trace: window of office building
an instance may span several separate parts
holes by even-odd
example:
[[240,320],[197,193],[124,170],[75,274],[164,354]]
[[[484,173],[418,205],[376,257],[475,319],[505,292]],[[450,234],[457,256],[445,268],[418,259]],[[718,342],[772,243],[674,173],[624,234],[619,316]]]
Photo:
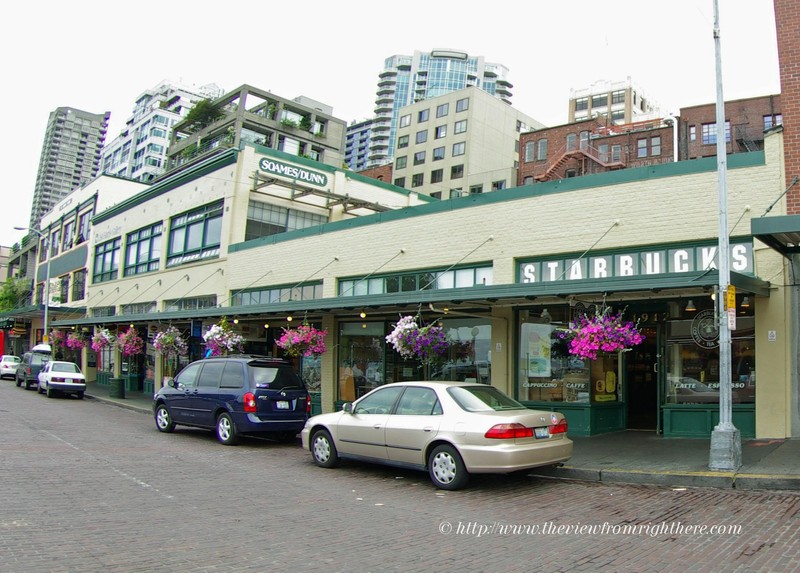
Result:
[[438,139],[446,137],[447,133],[447,125],[445,124],[446,125],[442,125],[435,128],[435,139]]
[[426,110],[420,110],[418,113],[418,123],[420,123],[428,121],[429,117],[429,109],[424,109]]
[[547,159],[547,155],[548,139],[542,139],[537,142],[537,155],[536,160],[543,161]]
[[469,108],[469,98],[465,98],[457,100],[456,105],[456,112],[460,112],[465,111]]
[[447,116],[449,111],[449,103],[443,103],[445,104],[438,105],[436,109],[436,117],[438,118]]
[[454,123],[454,134],[458,134],[465,133],[467,130],[467,120],[461,120]]
[[647,149],[648,147],[646,138],[637,139],[637,158],[642,158],[647,156]]
[[163,224],[159,222],[155,224],[130,233],[126,237],[126,254],[123,275],[128,276],[159,270],[161,252],[161,243]]
[[245,233],[245,241],[258,238],[323,224],[328,220],[326,216],[287,208],[262,202],[250,200],[248,207],[248,212]]
[[[708,123],[706,124],[702,124],[702,144],[710,145],[717,143],[717,127],[716,123]],[[730,121],[725,121],[725,135],[726,143],[730,143]]]
[[409,137],[408,135],[404,135],[399,137],[397,141],[397,145],[398,149],[404,148],[408,147],[409,143]]
[[80,270],[75,271],[73,275],[72,292],[71,301],[77,301],[85,298],[85,292],[87,272],[85,268]]
[[496,191],[500,190],[505,189],[506,185],[506,181],[504,180],[500,180],[492,182],[492,191]]
[[396,164],[395,168],[398,169],[404,169],[407,165],[407,156],[401,156],[396,158],[395,162]]
[[167,267],[218,256],[220,248],[223,211],[223,201],[219,201],[171,218],[170,225]]
[[443,181],[443,169],[438,169],[431,171],[431,183],[438,183]]
[[464,154],[465,152],[465,142],[461,142],[453,144],[452,149],[452,156],[459,156]]
[[592,108],[604,107],[608,105],[608,94],[602,94],[600,95],[593,95],[591,98]]
[[412,187],[418,187],[423,185],[424,183],[424,175],[423,173],[419,173],[417,174],[413,174],[412,177]]
[[93,270],[93,283],[98,283],[116,279],[118,274],[119,261],[121,246],[121,241],[119,237],[102,243],[95,247]]
[[589,101],[587,97],[583,97],[585,98],[577,98],[575,101],[575,110],[578,111],[588,110],[588,103]]
[[455,179],[462,178],[464,174],[464,164],[456,165],[451,166],[451,170],[450,179]]
[[653,156],[661,156],[661,136],[653,136],[650,141],[651,148],[650,155]]
[[417,144],[425,143],[427,140],[427,130],[421,130],[416,133],[416,135],[415,140]]
[[405,115],[401,116],[399,120],[399,127],[401,128],[409,126],[411,122],[411,117],[410,113]]
[[442,147],[434,148],[433,151],[433,155],[432,160],[434,161],[443,160],[445,157],[445,148],[443,145]]
[[399,187],[405,187],[405,182],[406,178],[404,177],[399,177],[394,179],[394,185],[398,186]]
[[426,152],[424,151],[419,151],[414,154],[414,165],[419,165],[424,163],[425,161]]
[[524,162],[530,162],[534,160],[535,156],[535,141],[526,141],[524,148]]
[[612,92],[612,105],[615,104],[620,104],[625,102],[625,91],[623,90],[617,90]]
[[475,184],[470,186],[469,189],[469,194],[479,194],[483,192],[483,185],[482,183],[480,184]]

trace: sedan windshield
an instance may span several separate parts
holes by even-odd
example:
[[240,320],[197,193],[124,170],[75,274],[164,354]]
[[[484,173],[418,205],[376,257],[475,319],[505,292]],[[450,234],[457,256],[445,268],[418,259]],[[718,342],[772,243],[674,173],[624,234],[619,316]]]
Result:
[[497,389],[491,386],[453,386],[446,390],[462,409],[469,412],[494,411],[503,411],[508,410],[527,409],[524,405],[509,397]]

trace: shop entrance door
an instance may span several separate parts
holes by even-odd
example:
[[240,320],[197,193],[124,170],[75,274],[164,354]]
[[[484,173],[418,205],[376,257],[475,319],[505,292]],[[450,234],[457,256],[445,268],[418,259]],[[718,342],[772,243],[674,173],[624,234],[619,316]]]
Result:
[[658,420],[659,403],[658,398],[658,329],[654,327],[647,327],[640,329],[646,338],[643,342],[624,354],[624,360],[626,393],[625,395],[627,422],[628,429],[657,431],[659,427]]

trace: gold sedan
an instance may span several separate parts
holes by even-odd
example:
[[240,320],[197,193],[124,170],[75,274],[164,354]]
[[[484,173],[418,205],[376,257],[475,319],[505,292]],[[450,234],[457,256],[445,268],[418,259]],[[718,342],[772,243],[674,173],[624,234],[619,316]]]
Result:
[[433,483],[441,489],[454,490],[466,486],[470,473],[506,473],[562,463],[571,458],[573,443],[566,435],[567,421],[561,413],[528,409],[493,386],[461,382],[421,381],[388,384],[379,387],[352,403],[345,403],[341,411],[315,416],[309,419],[301,433],[303,448],[307,448],[318,466],[331,468],[344,458],[428,471]]

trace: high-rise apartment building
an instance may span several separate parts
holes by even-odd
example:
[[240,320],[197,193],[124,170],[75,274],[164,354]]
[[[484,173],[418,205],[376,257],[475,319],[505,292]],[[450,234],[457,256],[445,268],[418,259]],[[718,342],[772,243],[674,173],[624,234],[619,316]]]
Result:
[[397,125],[400,109],[419,101],[443,95],[474,85],[510,105],[512,84],[508,80],[508,70],[504,65],[485,62],[482,56],[476,57],[460,51],[439,49],[428,52],[415,51],[413,56],[394,55],[387,58],[379,78],[376,101],[374,122],[370,137],[367,168],[389,163],[394,157]]
[[150,182],[165,171],[166,155],[170,132],[173,125],[183,119],[197,102],[206,99],[215,99],[222,95],[223,90],[214,84],[192,87],[184,86],[164,80],[154,87],[145,91],[136,98],[133,112],[126,122],[124,129],[102,152],[102,172],[107,174],[143,182]]
[[59,107],[50,114],[41,153],[31,210],[29,228],[38,228],[42,215],[51,210],[56,203],[74,189],[92,180],[98,174],[102,149],[106,135],[110,113],[96,114],[68,107]]
[[345,164],[351,169],[355,171],[362,171],[367,167],[368,161],[368,157],[369,145],[374,119],[370,118],[364,120],[351,122],[348,126],[346,131],[345,152]]

